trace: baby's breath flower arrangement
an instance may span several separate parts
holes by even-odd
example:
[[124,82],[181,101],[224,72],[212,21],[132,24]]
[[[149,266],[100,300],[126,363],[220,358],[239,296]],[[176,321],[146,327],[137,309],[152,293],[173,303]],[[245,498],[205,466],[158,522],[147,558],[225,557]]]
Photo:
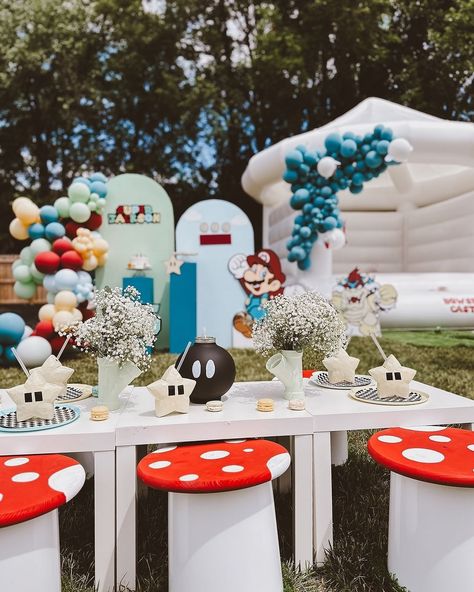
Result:
[[330,303],[317,292],[306,292],[293,296],[278,296],[268,301],[264,306],[266,313],[264,317],[256,322],[253,327],[253,342],[257,352],[267,355],[277,351],[290,350],[302,352],[309,349],[318,351],[326,355],[335,354],[346,342],[346,329],[337,312]]
[[119,288],[105,288],[96,292],[95,298],[96,304],[96,315],[92,318],[73,327],[71,331],[77,347],[83,351],[92,355],[97,358],[106,358],[117,363],[121,367],[128,362],[136,365],[142,371],[149,369],[151,358],[150,350],[156,339],[157,318],[152,305],[142,304],[139,299],[140,294],[134,287],[130,286],[123,291]]

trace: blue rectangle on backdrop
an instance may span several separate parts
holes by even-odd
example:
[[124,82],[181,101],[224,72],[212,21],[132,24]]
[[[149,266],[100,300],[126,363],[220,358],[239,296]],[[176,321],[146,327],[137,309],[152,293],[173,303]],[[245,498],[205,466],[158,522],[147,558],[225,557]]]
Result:
[[179,353],[183,351],[189,341],[194,342],[196,335],[197,312],[196,301],[197,282],[196,263],[192,262],[184,262],[180,268],[181,274],[179,275],[174,273],[170,274],[170,353]]

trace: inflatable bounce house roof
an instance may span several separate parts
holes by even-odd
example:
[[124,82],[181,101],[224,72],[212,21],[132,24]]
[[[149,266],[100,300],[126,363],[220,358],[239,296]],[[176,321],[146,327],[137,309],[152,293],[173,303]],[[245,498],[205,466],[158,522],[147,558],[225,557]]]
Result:
[[470,123],[444,120],[389,101],[377,98],[368,98],[346,113],[322,127],[285,139],[252,157],[242,177],[242,185],[245,191],[255,199],[265,205],[274,206],[289,199],[290,187],[281,179],[285,168],[285,155],[293,148],[302,144],[311,149],[323,149],[325,137],[331,132],[364,134],[380,123],[391,128],[396,136],[404,137],[414,148],[409,162],[397,167],[391,167],[387,174],[371,182],[360,195],[353,195],[346,191],[340,193],[340,205],[342,210],[362,211],[398,210],[404,202],[410,202],[420,207],[439,202],[452,197],[454,187],[457,195],[470,191],[474,188],[474,124]]

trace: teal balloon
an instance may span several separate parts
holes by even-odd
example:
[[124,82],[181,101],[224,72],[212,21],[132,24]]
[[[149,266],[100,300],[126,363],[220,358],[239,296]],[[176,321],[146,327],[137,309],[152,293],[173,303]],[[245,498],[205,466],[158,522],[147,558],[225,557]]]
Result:
[[363,186],[361,185],[352,184],[349,189],[350,192],[354,194],[358,194],[362,192],[363,188]]
[[31,264],[34,260],[35,256],[31,248],[29,247],[24,247],[20,252],[20,258],[23,263],[27,265],[31,265]]
[[328,135],[325,140],[324,144],[327,151],[331,153],[338,153],[342,143],[342,138],[339,133],[333,132]]
[[315,154],[310,152],[306,152],[303,157],[304,161],[307,165],[313,166],[318,163],[318,158]]
[[305,270],[309,269],[311,265],[311,262],[309,257],[305,257],[303,260],[299,261],[298,262],[298,268],[304,271]]
[[36,291],[36,287],[35,283],[31,282],[25,282],[16,281],[13,287],[14,293],[20,298],[28,300],[34,297]]
[[302,153],[298,150],[292,150],[286,155],[285,160],[286,166],[290,169],[295,169],[299,167],[299,166],[303,161],[303,157]]
[[[292,183],[298,180],[298,174],[296,171],[292,170],[286,170],[283,175],[283,179],[288,183]],[[99,204],[100,206],[100,201]]]
[[390,142],[386,140],[381,140],[377,143],[376,150],[376,151],[379,155],[384,156],[388,153],[388,149]]
[[32,281],[32,277],[28,266],[22,263],[14,268],[12,274],[15,280],[22,282],[27,283]]
[[384,131],[384,128],[383,124],[377,124],[374,129],[373,136],[378,139],[380,139],[383,131]]
[[58,213],[60,217],[65,218],[69,217],[69,209],[70,211],[71,202],[69,198],[67,197],[60,197],[54,202],[54,206]]
[[64,225],[59,222],[51,222],[46,226],[45,231],[46,238],[51,241],[53,241],[64,236],[66,232]]
[[349,140],[347,139],[356,140],[356,136],[353,132],[347,131],[342,136],[343,140]]
[[93,182],[98,181],[104,183],[108,182],[107,181],[107,178],[103,173],[99,172],[94,172],[90,177],[90,181]]
[[326,186],[321,189],[321,195],[326,198],[331,196],[332,195],[332,191],[330,187]]
[[50,223],[58,221],[59,215],[57,209],[52,205],[45,205],[40,208],[40,218],[43,224],[46,225]]
[[331,230],[335,228],[337,224],[337,222],[336,218],[332,217],[326,217],[323,223],[325,230]]
[[381,134],[381,139],[384,140],[389,141],[389,142],[393,140],[394,136],[393,131],[389,128],[384,128],[384,129]]
[[34,255],[35,256],[40,253],[46,251],[50,251],[51,249],[51,243],[47,241],[47,240],[43,238],[39,238],[32,241],[30,247]]
[[4,345],[15,345],[21,340],[25,327],[25,323],[21,316],[15,313],[7,312],[0,315],[0,343]]
[[307,239],[311,236],[312,232],[310,228],[307,226],[303,226],[300,230],[300,236],[305,239]]
[[91,183],[88,178],[82,177],[78,177],[73,180],[73,184],[77,183],[81,183],[85,185],[89,188],[91,184]]
[[12,347],[10,346],[8,347],[6,347],[4,351],[4,355],[6,359],[9,363],[17,363],[16,358],[12,350]]
[[91,193],[96,193],[99,197],[104,198],[106,197],[107,193],[107,187],[105,183],[101,181],[98,180],[91,183],[90,188]]
[[372,150],[368,153],[367,154],[365,158],[365,163],[366,163],[368,167],[373,169],[379,167],[382,163],[383,161],[381,156],[376,152]]
[[42,223],[34,223],[28,227],[28,234],[31,239],[33,240],[43,238],[45,235],[45,229]]
[[340,148],[340,152],[342,156],[348,158],[354,156],[357,150],[357,146],[356,142],[352,139],[348,138],[350,139],[345,139],[342,143]]
[[299,261],[303,260],[306,256],[306,252],[303,248],[299,246],[294,246],[291,250],[289,254],[291,256],[293,261]]

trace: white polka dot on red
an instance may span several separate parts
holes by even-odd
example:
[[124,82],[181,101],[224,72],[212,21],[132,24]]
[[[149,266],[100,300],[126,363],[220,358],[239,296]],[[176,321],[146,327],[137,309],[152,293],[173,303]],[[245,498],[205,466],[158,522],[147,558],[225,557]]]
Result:
[[221,459],[226,457],[230,455],[230,452],[222,450],[215,450],[213,451],[209,451],[201,454],[200,457],[205,460],[212,460]]
[[444,443],[451,442],[451,438],[447,437],[448,436],[436,435],[432,435],[428,437],[430,440],[435,442]]
[[2,496],[4,495],[0,493],[0,503],[2,501],[4,496]]
[[174,450],[178,447],[176,446],[170,446],[166,447],[160,448],[154,451],[153,450],[153,454],[169,452]]
[[253,448],[246,448],[242,450],[245,452],[248,453],[255,451],[254,450]]
[[187,474],[180,477],[179,476],[179,480],[185,482],[197,480],[200,477],[196,474]]
[[474,444],[471,444],[467,445],[467,447],[469,450],[474,452]]
[[222,468],[222,471],[228,473],[235,473],[240,472],[244,470],[244,467],[240,465],[227,465]]
[[388,435],[382,435],[377,437],[378,440],[384,443],[397,443],[402,442],[402,438],[396,436]]
[[167,467],[171,465],[171,462],[167,461],[157,461],[150,464],[149,467],[153,469],[162,469]]
[[3,465],[11,467],[14,466],[20,466],[28,463],[29,462],[29,458],[23,457],[15,457],[17,458],[12,458],[5,461]]
[[417,462],[430,464],[442,462],[445,458],[444,455],[437,451],[424,448],[411,448],[403,451],[402,455],[409,460]]
[[39,474],[35,472],[23,472],[25,473],[20,473],[12,477],[12,481],[19,483],[31,482],[39,478]]

